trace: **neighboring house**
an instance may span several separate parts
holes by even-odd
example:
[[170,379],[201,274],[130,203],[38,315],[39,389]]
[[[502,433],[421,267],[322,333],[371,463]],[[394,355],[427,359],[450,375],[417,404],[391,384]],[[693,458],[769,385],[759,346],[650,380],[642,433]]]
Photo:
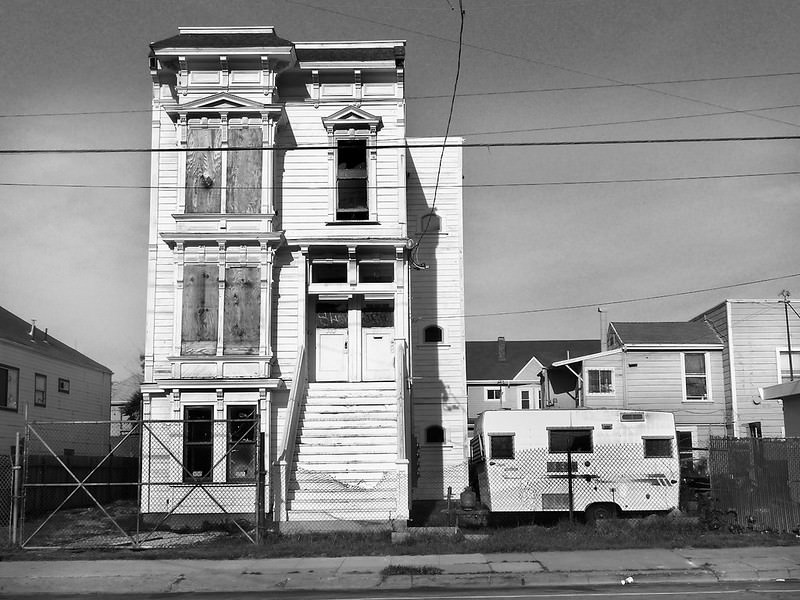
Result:
[[545,394],[551,406],[558,408],[573,408],[577,407],[667,411],[674,413],[681,457],[685,461],[698,455],[691,449],[705,447],[710,436],[725,435],[725,420],[722,359],[723,344],[711,327],[703,323],[671,322],[650,322],[646,323],[610,323],[604,351],[598,353],[555,362],[547,372],[548,384]]
[[784,422],[784,408],[780,398],[766,396],[764,388],[789,381],[789,346],[791,345],[795,379],[800,371],[800,319],[795,312],[800,305],[800,301],[792,301],[787,305],[781,300],[744,300],[728,299],[698,316],[692,321],[708,323],[724,342],[723,360],[727,434],[736,437],[784,437],[787,433]]
[[800,377],[786,382],[765,388],[764,389],[764,401],[774,400],[781,401],[783,408],[784,432],[786,438],[796,438],[800,437]]
[[[265,435],[264,464],[289,471],[267,478],[272,515],[277,521],[407,520],[409,499],[438,499],[466,485],[466,391],[464,358],[461,139],[407,139],[404,82],[405,41],[293,42],[278,37],[272,27],[238,28],[181,28],[176,36],[151,44],[153,93],[152,180],[147,327],[143,412],[145,420],[186,419],[182,448],[170,449],[223,498],[237,497],[236,501],[221,500],[226,511],[251,510],[256,489],[252,456],[243,451],[220,463],[233,432],[216,427],[213,439],[203,439],[202,420],[253,419]],[[163,491],[152,485],[143,512],[163,512],[180,481],[171,480],[152,455],[151,483],[164,481]],[[203,496],[183,511],[214,512],[220,508]],[[292,415],[300,415],[296,431]]]
[[[0,307],[0,455],[12,454],[17,434],[24,438],[26,431],[26,416],[28,421],[105,421],[109,420],[111,384],[111,370],[63,343],[42,330]],[[108,450],[107,427],[105,436],[94,436],[90,439],[80,436],[63,436],[47,437],[46,442],[57,454],[70,453],[89,455],[95,454],[104,455]]]
[[471,427],[477,415],[486,410],[507,409],[544,409],[542,398],[541,381],[543,370],[557,360],[597,352],[600,347],[600,340],[508,341],[500,337],[495,341],[470,341],[466,342],[468,405],[468,419]]
[[110,433],[112,437],[123,435],[129,432],[133,427],[134,423],[129,420],[129,417],[124,414],[124,410],[131,399],[135,395],[141,391],[142,375],[131,375],[122,381],[113,381],[111,390]]

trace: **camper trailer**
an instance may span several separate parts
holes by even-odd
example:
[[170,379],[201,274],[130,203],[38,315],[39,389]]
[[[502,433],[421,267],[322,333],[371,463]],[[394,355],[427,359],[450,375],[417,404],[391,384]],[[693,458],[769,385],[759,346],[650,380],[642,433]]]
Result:
[[590,521],[616,516],[626,512],[647,513],[668,511],[679,506],[679,463],[673,414],[664,412],[593,409],[572,410],[489,410],[478,416],[471,444],[471,465],[473,481],[477,484],[480,500],[491,513],[554,511],[582,511]]

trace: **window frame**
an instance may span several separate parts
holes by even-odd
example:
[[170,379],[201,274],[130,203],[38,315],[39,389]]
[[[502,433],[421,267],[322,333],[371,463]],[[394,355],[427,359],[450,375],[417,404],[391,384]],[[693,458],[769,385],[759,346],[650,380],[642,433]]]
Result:
[[[612,367],[585,367],[585,382],[586,390],[585,394],[588,396],[614,396],[616,393],[615,369]],[[606,372],[610,373],[610,391],[591,391],[591,384],[590,373],[597,372],[599,373]],[[602,383],[598,375],[598,385],[602,390]]]
[[[492,433],[488,434],[489,442],[489,453],[488,460],[514,460],[516,455],[515,440],[515,434],[511,433],[501,433]],[[510,440],[510,456],[506,455],[497,455],[495,452],[495,439],[499,440],[502,438]]]
[[[226,407],[226,464],[226,482],[233,483],[256,482],[257,458],[256,454],[258,447],[258,419],[257,406],[253,404],[244,404],[240,405],[230,405]],[[251,476],[238,477],[232,474],[232,461],[233,451],[238,448],[251,448],[252,458],[252,472]],[[251,427],[246,430],[241,438],[233,440],[233,423],[252,423]],[[241,410],[248,410],[251,418],[239,419],[233,418],[232,413]],[[244,435],[251,435],[251,439],[244,439]]]
[[[643,446],[643,454],[644,458],[674,458],[676,447],[675,440],[675,436],[670,437],[668,436],[642,436]],[[648,454],[648,442],[669,442],[669,452],[653,453]]]
[[[711,382],[710,352],[681,352],[681,369],[682,401],[685,403],[708,403],[713,401],[712,397]],[[705,381],[705,387],[706,393],[704,398],[688,397],[688,390],[687,381],[688,377],[697,378],[703,377]],[[690,355],[698,355],[703,357],[705,373],[687,373],[686,368],[686,357]]]
[[[548,427],[548,454],[565,454],[568,452],[575,454],[592,454],[594,451],[593,427],[588,426],[586,427]],[[571,433],[575,432],[580,433],[589,433],[589,449],[554,449],[553,444],[553,432],[562,433]],[[573,446],[575,440],[573,437]]]
[[58,378],[58,392],[65,394],[70,394],[70,380],[65,378]]
[[40,373],[34,373],[34,406],[39,407],[47,407],[47,375]]
[[[788,365],[788,359],[789,351],[788,347],[776,347],[776,360],[777,382],[779,384],[789,382]],[[795,381],[799,379],[798,375],[800,374],[800,350],[798,350],[793,347],[791,352],[792,358],[792,369]],[[782,355],[787,355],[787,367],[786,376],[788,378],[784,380],[784,371],[781,359]]]
[[[436,324],[429,324],[423,328],[422,335],[423,343],[428,344],[445,344],[444,332],[444,328]],[[428,332],[438,331],[439,335],[439,340],[428,340]]]
[[[370,187],[375,176],[371,177],[369,138],[367,136],[348,133],[344,135],[334,135],[334,171],[333,192],[335,197],[333,218],[336,223],[357,223],[371,220],[372,213],[370,205]],[[360,205],[356,209],[344,208],[339,204],[342,197],[341,182],[361,182],[363,179],[363,210]],[[357,143],[359,152],[363,144],[364,167],[363,176],[359,175],[360,169],[346,168],[343,175],[340,166],[340,157],[347,145],[355,147]],[[342,214],[363,214],[365,218],[344,218]],[[361,190],[361,184],[357,188]]]
[[[18,412],[19,408],[19,380],[20,372],[19,368],[4,364],[0,364],[0,372],[5,371],[5,380],[4,384],[5,390],[5,397],[0,399],[0,409],[9,411]],[[14,398],[13,406],[9,406],[9,397]],[[13,395],[9,395],[12,382],[14,386]],[[9,376],[12,372],[16,375],[13,379]]]
[[[498,402],[496,401],[502,402],[503,396],[502,386],[493,386],[491,387],[486,387],[484,391],[484,397],[485,401],[490,402]],[[490,392],[497,392],[498,396],[495,398],[490,398]]]
[[[212,482],[214,477],[214,446],[215,430],[214,411],[215,409],[213,405],[192,405],[183,407],[183,434],[182,438],[183,446],[183,465],[182,478],[184,483],[208,482]],[[210,448],[210,454],[209,467],[208,471],[199,476],[194,475],[188,466],[190,461],[189,457],[190,451],[196,448]],[[194,441],[189,441],[190,437],[190,428],[194,420],[194,424],[208,424],[210,435],[208,440]],[[193,411],[202,411],[208,414],[208,418],[196,419],[191,419],[189,415]]]
[[[436,424],[432,424],[425,428],[425,443],[435,445],[443,445],[447,443],[447,439],[446,432],[445,428],[441,425]],[[441,439],[430,439],[434,436],[430,435],[434,432],[440,435]],[[440,437],[437,434],[436,438]]]

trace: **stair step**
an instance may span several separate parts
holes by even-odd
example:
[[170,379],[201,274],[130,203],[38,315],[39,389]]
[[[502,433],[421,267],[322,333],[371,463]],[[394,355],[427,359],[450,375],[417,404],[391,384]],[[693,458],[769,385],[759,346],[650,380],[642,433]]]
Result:
[[395,461],[397,456],[396,446],[393,452],[366,453],[354,447],[350,452],[340,454],[326,453],[317,454],[311,453],[301,452],[297,454],[296,460],[298,467],[310,469],[312,464],[314,469],[320,466],[329,464],[346,466],[353,465],[357,466],[367,464],[371,466],[377,463],[390,462]]
[[[315,474],[318,478],[326,477],[337,479],[346,479],[348,475],[356,479],[365,477],[372,473],[379,473],[384,476],[388,472],[394,473],[397,468],[396,461],[373,462],[367,463],[342,463],[340,460],[332,463],[315,463],[303,460],[296,462],[297,471],[292,477],[299,481],[310,476],[312,479]],[[297,475],[303,470],[307,475],[301,476]]]
[[364,454],[389,453],[396,454],[397,450],[397,443],[390,440],[377,440],[370,443],[366,443],[357,445],[350,443],[316,443],[318,444],[303,442],[296,445],[297,455],[331,454]]
[[288,499],[293,501],[294,508],[298,507],[297,502],[303,502],[308,503],[315,502],[319,507],[327,505],[340,506],[344,503],[364,501],[396,501],[396,489],[345,489],[332,489],[326,490],[322,489],[312,490],[290,490]]
[[396,510],[397,500],[392,498],[384,498],[364,501],[361,505],[357,504],[346,504],[343,502],[334,500],[328,503],[324,503],[314,500],[292,500],[289,504],[289,511],[295,514],[300,511],[321,513],[328,514],[337,514],[374,513],[381,513],[388,519],[388,512]]
[[[380,510],[374,511],[370,510],[358,509],[347,511],[340,509],[335,511],[323,512],[315,510],[297,510],[289,509],[289,524],[293,523],[314,522],[324,521],[334,523],[341,521],[371,521],[387,523],[396,517],[396,508],[392,508],[387,510]],[[351,531],[354,524],[348,523],[341,529]]]

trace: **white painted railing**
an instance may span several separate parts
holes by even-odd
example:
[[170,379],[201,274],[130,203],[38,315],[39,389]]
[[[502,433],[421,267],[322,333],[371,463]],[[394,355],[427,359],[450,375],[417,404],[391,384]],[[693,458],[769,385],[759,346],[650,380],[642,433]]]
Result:
[[308,379],[307,364],[305,346],[303,345],[299,350],[293,378],[293,384],[288,400],[285,423],[281,445],[278,450],[278,480],[275,490],[273,511],[275,521],[288,521],[288,514],[286,505],[289,486],[289,481],[294,463],[301,405],[306,394]]
[[409,461],[408,457],[410,436],[408,429],[411,423],[410,414],[410,403],[409,376],[407,346],[405,340],[399,338],[395,343],[395,381],[397,413],[397,511],[396,520],[408,520],[410,510]]

